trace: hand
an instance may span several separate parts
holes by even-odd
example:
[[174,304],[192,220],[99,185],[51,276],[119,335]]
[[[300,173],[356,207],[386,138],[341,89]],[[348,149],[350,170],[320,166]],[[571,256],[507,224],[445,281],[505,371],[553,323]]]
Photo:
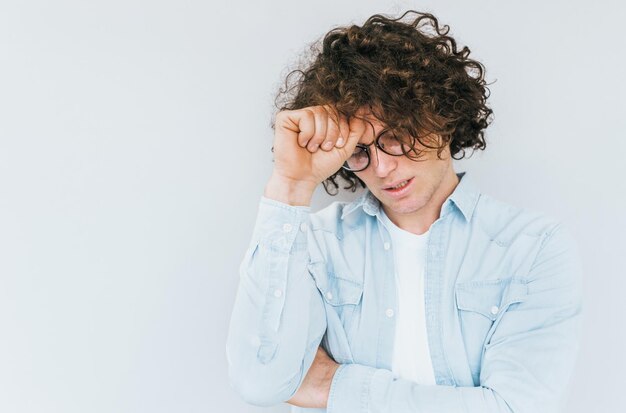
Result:
[[334,374],[340,365],[330,358],[326,352],[322,347],[318,347],[315,358],[300,387],[292,398],[286,402],[299,407],[308,408],[326,408],[331,384]]
[[361,113],[348,119],[338,114],[333,107],[325,105],[308,107],[297,110],[287,110],[279,112],[276,117],[274,143],[274,171],[273,176],[284,182],[299,183],[313,189],[320,183],[337,171],[353,152],[359,140],[366,130],[366,122],[360,118]]

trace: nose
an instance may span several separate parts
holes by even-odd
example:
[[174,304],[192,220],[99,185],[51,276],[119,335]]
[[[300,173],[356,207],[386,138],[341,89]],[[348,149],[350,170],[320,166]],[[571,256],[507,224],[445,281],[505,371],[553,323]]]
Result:
[[377,176],[383,178],[389,175],[397,166],[397,157],[392,156],[387,154],[375,146],[377,145],[373,145],[373,151],[371,154],[371,166]]

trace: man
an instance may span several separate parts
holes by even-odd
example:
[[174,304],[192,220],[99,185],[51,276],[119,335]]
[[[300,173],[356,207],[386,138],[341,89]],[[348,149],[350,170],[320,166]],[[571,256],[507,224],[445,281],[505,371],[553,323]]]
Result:
[[[431,14],[418,14],[411,22],[374,15],[361,26],[334,29],[324,37],[321,51],[303,73],[291,99],[275,117],[274,170],[261,201],[252,240],[240,268],[241,277],[231,321],[227,345],[230,381],[235,390],[250,404],[271,405],[286,401],[293,405],[292,411],[473,413],[506,412],[558,412],[576,359],[581,309],[581,273],[575,243],[562,225],[544,215],[507,205],[477,191],[464,173],[455,173],[451,159],[469,149],[485,149],[483,135],[490,118],[482,65],[468,58],[469,49],[460,50]],[[360,183],[367,191],[353,203],[336,202],[314,214],[308,205],[318,184],[337,189],[338,176],[348,181],[352,190]]]

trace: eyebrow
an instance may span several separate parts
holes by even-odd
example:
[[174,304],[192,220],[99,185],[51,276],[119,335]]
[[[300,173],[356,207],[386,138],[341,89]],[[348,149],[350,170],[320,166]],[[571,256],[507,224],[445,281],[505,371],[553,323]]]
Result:
[[385,133],[390,131],[392,129],[388,127],[387,127],[385,128],[384,128],[377,134],[372,142],[368,144],[361,143],[357,143],[357,145],[366,146],[368,147],[372,145],[379,137]]

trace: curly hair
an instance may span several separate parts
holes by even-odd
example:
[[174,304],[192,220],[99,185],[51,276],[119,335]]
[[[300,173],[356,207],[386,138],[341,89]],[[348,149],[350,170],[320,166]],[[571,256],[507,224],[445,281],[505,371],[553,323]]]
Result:
[[[436,17],[431,14],[409,10],[396,19],[379,14],[369,17],[362,26],[336,27],[310,46],[309,60],[304,63],[305,67],[293,70],[287,75],[284,85],[275,96],[275,106],[280,110],[294,110],[317,105],[331,105],[340,114],[348,118],[355,116],[360,107],[368,107],[373,116],[391,129],[411,138],[411,152],[418,154],[413,160],[419,160],[418,151],[414,149],[418,142],[428,148],[437,149],[437,157],[449,145],[452,158],[463,159],[467,148],[485,150],[484,130],[491,122],[493,111],[485,104],[490,92],[484,79],[485,68],[480,62],[468,58],[470,51],[466,46],[458,50],[456,42],[449,34],[449,25],[440,26]],[[338,194],[337,176],[348,182],[344,189],[355,191],[359,183],[363,188],[366,184],[352,172],[342,168],[322,182],[328,195]],[[433,147],[426,138],[433,133],[441,137]],[[415,18],[407,22],[401,20],[410,13],[416,14]]]

